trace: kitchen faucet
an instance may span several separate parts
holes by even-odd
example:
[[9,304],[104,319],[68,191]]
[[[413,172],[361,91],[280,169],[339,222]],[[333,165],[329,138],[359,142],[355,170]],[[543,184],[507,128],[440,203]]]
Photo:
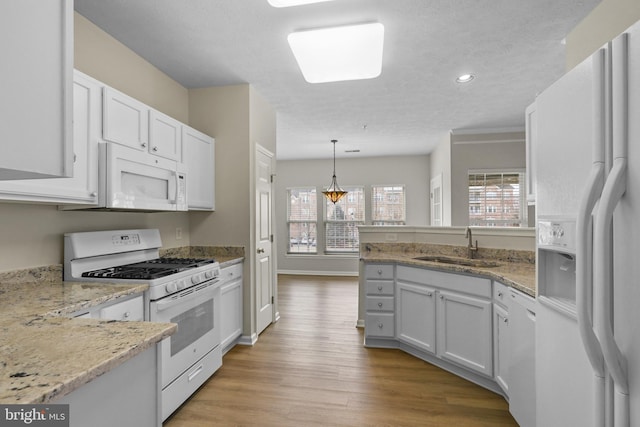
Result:
[[465,238],[468,238],[467,255],[469,259],[470,259],[474,258],[474,254],[478,249],[478,244],[476,239],[475,243],[475,246],[473,246],[472,239],[472,232],[470,228],[471,227],[467,227],[465,233]]

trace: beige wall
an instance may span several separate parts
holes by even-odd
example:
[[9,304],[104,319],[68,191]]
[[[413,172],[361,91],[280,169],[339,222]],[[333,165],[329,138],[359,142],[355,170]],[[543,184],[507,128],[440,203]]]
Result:
[[509,132],[503,133],[451,135],[451,196],[452,226],[467,226],[469,217],[468,196],[468,171],[477,169],[496,170],[505,170],[520,169],[525,170],[526,165],[525,136],[524,132]]
[[570,70],[589,56],[605,43],[612,39],[640,19],[640,0],[603,0],[581,23],[576,26],[566,39],[566,69]]
[[[0,271],[4,271],[46,265],[63,263],[63,234],[67,232],[136,228],[160,228],[164,247],[189,246],[189,215],[185,213],[139,213],[72,211],[59,211],[56,206],[29,204],[0,203]],[[75,64],[78,69],[186,123],[188,116],[187,90],[152,66],[130,50],[80,15],[75,14]],[[176,228],[182,228],[183,239],[176,240]]]
[[[317,254],[312,256],[287,255],[287,188],[307,186],[316,187],[320,198],[324,197],[319,193],[331,181],[332,160],[323,160],[301,160],[279,161],[275,185],[276,226],[278,246],[278,271],[288,273],[339,274],[343,275],[358,274],[358,257],[354,256]],[[406,221],[409,226],[426,226],[428,222],[429,200],[429,155],[416,156],[380,157],[348,159],[336,159],[336,171],[340,186],[365,185],[365,205],[370,206],[372,185],[405,185],[406,195]],[[318,219],[322,220],[323,210],[318,211]],[[317,232],[322,233],[323,228],[319,227]],[[369,215],[366,223],[371,224]]]
[[79,70],[164,113],[184,123],[188,123],[188,92],[185,88],[108,34],[81,15],[75,12],[75,67]]
[[[190,125],[197,129],[214,137],[216,156],[215,172],[216,182],[216,212],[190,212],[191,245],[224,245],[243,246],[246,253],[251,254],[255,245],[254,238],[254,220],[255,216],[253,160],[256,142],[275,153],[275,112],[253,88],[246,84],[233,86],[215,87],[189,90]],[[243,295],[244,309],[244,336],[250,336],[256,332],[255,311],[255,283],[253,257],[249,256],[244,261],[244,291]]]
[[430,180],[442,174],[442,199],[443,209],[442,226],[450,226],[452,217],[451,210],[452,205],[451,198],[451,168],[452,156],[450,136],[448,133],[442,141],[430,155],[430,161],[429,165],[430,173]]

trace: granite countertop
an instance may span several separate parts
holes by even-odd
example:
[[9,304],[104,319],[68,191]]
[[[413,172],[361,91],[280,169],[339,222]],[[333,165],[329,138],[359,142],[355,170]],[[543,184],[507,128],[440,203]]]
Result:
[[500,282],[533,297],[536,296],[535,265],[532,261],[533,255],[522,256],[521,251],[488,251],[479,259],[487,261],[492,261],[496,263],[496,267],[478,267],[419,260],[413,258],[430,254],[461,258],[459,250],[455,249],[436,247],[434,245],[426,249],[411,247],[397,247],[381,248],[377,247],[370,251],[362,250],[359,258],[365,262],[394,263],[422,267],[449,272],[471,274],[486,277]]
[[65,282],[58,280],[8,280],[0,274],[0,400],[3,404],[14,403],[42,403],[54,401],[137,355],[176,331],[177,325],[170,323],[136,322],[126,322],[64,317],[79,310],[104,303],[122,297],[143,292],[147,289],[147,285],[109,284],[74,282]]

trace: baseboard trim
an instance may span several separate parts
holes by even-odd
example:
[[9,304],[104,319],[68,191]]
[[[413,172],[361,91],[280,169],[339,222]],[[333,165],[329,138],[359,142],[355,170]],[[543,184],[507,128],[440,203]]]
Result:
[[242,335],[238,340],[237,344],[239,345],[252,346],[256,343],[258,339],[258,334],[254,333],[249,336],[245,335]]

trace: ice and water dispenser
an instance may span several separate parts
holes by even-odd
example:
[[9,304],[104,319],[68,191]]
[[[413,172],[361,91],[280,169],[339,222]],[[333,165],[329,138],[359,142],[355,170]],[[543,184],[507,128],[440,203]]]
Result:
[[575,262],[576,246],[576,224],[574,219],[538,219],[537,237],[538,257],[537,263],[538,285],[538,300],[560,311],[572,316],[576,316],[576,266]]

